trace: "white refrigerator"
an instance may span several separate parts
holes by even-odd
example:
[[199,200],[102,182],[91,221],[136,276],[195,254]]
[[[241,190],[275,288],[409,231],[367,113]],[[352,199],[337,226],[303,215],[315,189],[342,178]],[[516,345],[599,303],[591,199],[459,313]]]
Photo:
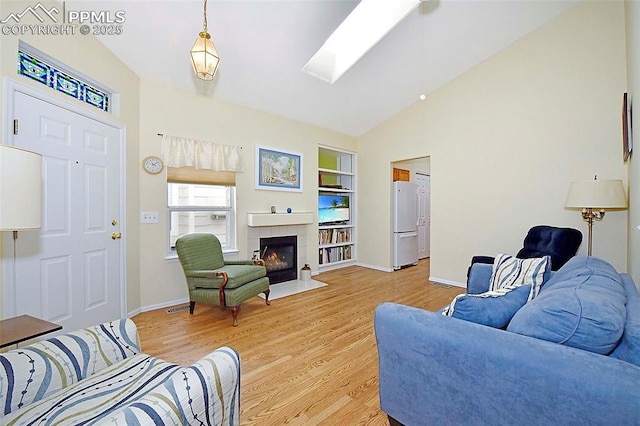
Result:
[[418,260],[418,200],[417,185],[413,182],[397,181],[393,183],[393,269],[396,270],[404,266],[417,264]]

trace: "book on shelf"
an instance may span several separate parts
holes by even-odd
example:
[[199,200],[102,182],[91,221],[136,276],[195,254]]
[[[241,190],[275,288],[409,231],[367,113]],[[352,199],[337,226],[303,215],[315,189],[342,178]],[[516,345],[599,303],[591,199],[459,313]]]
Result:
[[319,264],[326,264],[346,260],[350,260],[352,257],[352,246],[343,246],[327,248],[323,248],[319,249]]
[[328,229],[319,230],[318,237],[319,235],[319,245],[329,244],[333,244],[349,242],[351,241],[350,229],[336,228]]

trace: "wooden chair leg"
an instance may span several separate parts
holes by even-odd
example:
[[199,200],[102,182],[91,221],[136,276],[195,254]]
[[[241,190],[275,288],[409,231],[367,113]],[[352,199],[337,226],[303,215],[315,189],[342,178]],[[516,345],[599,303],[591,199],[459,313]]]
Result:
[[268,289],[264,291],[265,297],[266,305],[270,305],[269,297],[270,291],[269,289]]
[[233,306],[232,305],[231,310],[233,317],[233,325],[234,327],[238,325],[237,315],[238,317],[239,306]]
[[190,307],[189,305],[190,313],[191,314],[193,314],[194,313],[195,303],[194,301],[190,301]]

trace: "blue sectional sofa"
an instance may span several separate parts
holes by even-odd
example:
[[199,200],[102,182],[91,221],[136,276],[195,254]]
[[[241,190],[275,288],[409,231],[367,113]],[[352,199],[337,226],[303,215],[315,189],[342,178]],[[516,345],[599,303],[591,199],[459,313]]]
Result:
[[[541,286],[538,296],[517,311],[504,330],[429,311],[391,303],[383,303],[376,309],[374,321],[379,359],[379,384],[381,408],[389,416],[391,424],[425,425],[640,425],[640,296],[631,276],[617,272],[609,263],[594,257],[574,257]],[[487,291],[492,271],[492,265],[475,264],[470,275],[468,291],[475,294]]]
[[102,324],[38,342],[0,355],[0,425],[75,425],[80,424],[103,425],[157,425],[162,424],[239,425],[240,373],[240,361],[237,353],[229,347],[219,348],[192,365],[185,368],[142,353],[135,323],[127,319]]

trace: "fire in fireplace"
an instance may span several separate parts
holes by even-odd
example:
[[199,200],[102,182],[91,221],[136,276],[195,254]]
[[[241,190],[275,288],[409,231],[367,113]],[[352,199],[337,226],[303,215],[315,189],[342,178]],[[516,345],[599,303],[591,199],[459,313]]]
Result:
[[265,262],[267,273],[271,284],[297,279],[297,236],[286,236],[284,237],[272,237],[260,239],[260,256]]

